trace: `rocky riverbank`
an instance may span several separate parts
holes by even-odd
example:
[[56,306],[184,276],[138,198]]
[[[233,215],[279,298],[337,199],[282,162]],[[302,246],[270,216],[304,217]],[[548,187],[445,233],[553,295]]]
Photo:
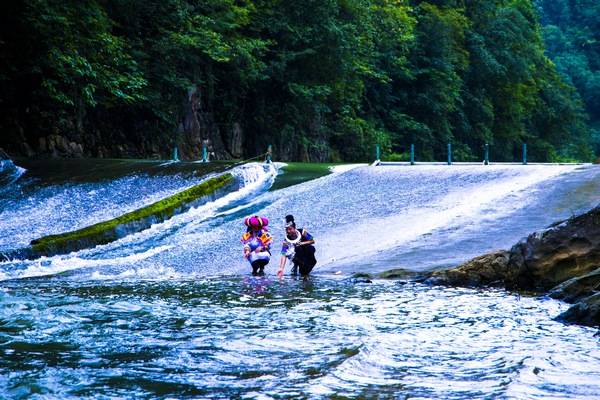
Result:
[[600,205],[588,212],[554,224],[543,231],[533,233],[516,244],[509,250],[501,250],[475,258],[453,269],[433,272],[426,282],[454,286],[499,286],[511,290],[526,291],[538,294],[544,294],[573,304],[567,311],[558,316],[559,320],[592,326],[600,326]]

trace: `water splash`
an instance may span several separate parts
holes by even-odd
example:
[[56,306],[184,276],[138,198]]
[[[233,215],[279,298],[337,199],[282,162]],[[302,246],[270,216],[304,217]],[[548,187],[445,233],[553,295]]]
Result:
[[[152,225],[149,229],[130,235],[105,245],[101,245],[69,254],[43,258],[36,260],[16,260],[0,263],[0,267],[3,271],[0,279],[9,279],[48,275],[81,269],[88,269],[94,267],[109,269],[115,266],[131,266],[171,249],[200,241],[206,241],[208,237],[215,237],[215,232],[196,232],[198,227],[225,210],[229,209],[230,205],[243,202],[248,198],[252,199],[260,193],[268,190],[277,174],[277,168],[273,165],[254,163],[235,168],[232,172],[238,179],[239,189],[215,200],[194,208],[185,213],[175,216],[164,222]],[[172,242],[172,237],[179,235],[186,235],[186,241]],[[165,260],[163,264],[169,262]]]
[[14,164],[12,160],[8,159],[0,159],[0,196],[3,191],[7,190],[9,185],[17,181],[27,170]]

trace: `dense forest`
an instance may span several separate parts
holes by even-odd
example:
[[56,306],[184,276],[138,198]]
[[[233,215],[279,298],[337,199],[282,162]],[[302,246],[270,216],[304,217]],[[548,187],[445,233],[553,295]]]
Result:
[[554,62],[558,71],[563,75],[568,83],[575,86],[583,99],[589,118],[595,152],[600,155],[600,3],[596,0],[538,0],[537,4],[540,10],[541,19],[547,54]]
[[[163,0],[27,0],[3,2],[0,8],[0,147],[17,156],[169,157],[175,145],[184,158],[197,158],[204,142],[217,158],[248,158],[262,153],[272,143],[277,159],[315,161],[372,161],[376,144],[380,144],[386,159],[404,159],[412,142],[420,160],[445,160],[447,144],[452,142],[455,160],[482,160],[484,143],[489,143],[491,159],[506,161],[520,159],[522,144],[527,143],[531,161],[593,160],[592,130],[600,115],[600,76],[598,72],[598,8],[592,1],[468,0]],[[550,44],[546,53],[543,34]],[[591,3],[587,11],[578,4]]]

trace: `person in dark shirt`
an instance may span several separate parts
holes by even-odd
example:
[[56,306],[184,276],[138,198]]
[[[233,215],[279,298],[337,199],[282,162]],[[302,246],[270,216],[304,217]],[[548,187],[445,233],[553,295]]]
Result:
[[288,259],[292,262],[292,274],[296,275],[299,271],[303,277],[307,277],[315,266],[317,262],[315,255],[316,250],[314,246],[315,241],[313,237],[307,230],[302,228],[298,229],[296,226],[293,215],[287,215],[286,218],[285,238],[282,246],[280,264],[278,272],[279,277],[283,276],[286,263]]

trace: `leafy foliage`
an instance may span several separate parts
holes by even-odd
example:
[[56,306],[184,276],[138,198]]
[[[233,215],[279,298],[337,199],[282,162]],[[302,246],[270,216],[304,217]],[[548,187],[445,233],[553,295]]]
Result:
[[582,100],[589,115],[591,125],[593,129],[593,141],[596,153],[600,155],[600,3],[592,0],[575,1],[559,0],[537,0],[536,2],[541,14],[544,27],[543,32],[547,47],[547,53],[556,65],[556,68],[569,84],[573,84]]
[[[527,0],[295,0],[169,0],[159,1],[125,0],[27,0],[3,3],[0,18],[0,129],[17,133],[2,140],[7,144],[25,140],[35,148],[38,139],[57,133],[88,145],[88,155],[112,155],[92,139],[99,137],[105,142],[122,142],[146,156],[156,147],[168,150],[174,141],[184,140],[180,134],[190,92],[199,93],[201,110],[208,131],[227,145],[227,134],[235,124],[242,129],[244,155],[254,156],[273,143],[279,158],[310,161],[370,160],[376,144],[380,144],[385,157],[405,157],[411,142],[416,146],[418,159],[445,159],[446,143],[453,143],[456,160],[481,160],[484,143],[490,143],[494,160],[518,160],[522,143],[528,143],[531,161],[592,158],[584,105],[593,118],[600,113],[600,80],[598,76],[598,5],[566,1],[538,1],[543,12],[544,33],[557,67],[545,56],[537,10]],[[555,18],[566,9],[570,14],[566,21]]]

